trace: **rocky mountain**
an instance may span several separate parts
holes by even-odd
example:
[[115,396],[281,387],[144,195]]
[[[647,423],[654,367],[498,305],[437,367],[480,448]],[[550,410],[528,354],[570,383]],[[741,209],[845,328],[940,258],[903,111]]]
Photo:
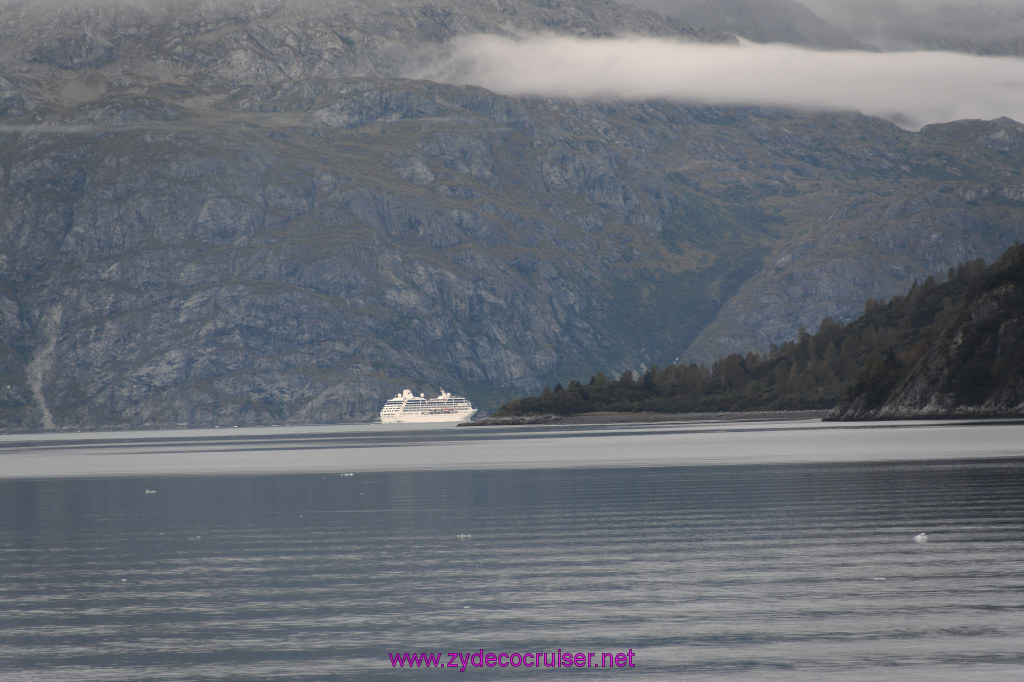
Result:
[[620,0],[627,4],[656,11],[690,24],[727,32],[760,43],[787,43],[825,50],[950,51],[986,55],[1024,56],[1024,5],[1017,0]]
[[737,35],[756,42],[767,43],[787,43],[828,50],[848,49],[869,50],[874,48],[820,17],[810,9],[796,0],[621,0],[631,5],[657,11],[695,26],[706,27]]
[[17,2],[0,1],[0,429],[19,430],[329,422],[369,419],[386,396],[402,388],[463,391],[485,410],[562,377],[668,362],[689,347],[693,356],[782,340],[827,315],[842,317],[849,303],[902,291],[913,280],[976,256],[992,258],[1024,233],[1024,130],[1013,121],[971,122],[907,131],[883,120],[858,115],[684,105],[665,101],[623,102],[521,98],[401,77],[465,32],[671,35],[690,40],[731,41],[730,37],[612,2],[556,0],[313,1]]
[[1017,0],[856,0],[801,0],[803,4],[828,23],[861,41],[883,50],[949,50],[975,54],[1024,56],[1024,5]]
[[[1001,176],[990,167],[967,171],[955,157],[964,154],[951,149],[989,149],[1000,154],[1018,154],[1024,144],[1024,127],[1012,120],[988,122],[966,121],[926,127],[919,136],[932,142],[936,153],[928,162],[931,170],[918,169],[935,179],[945,176],[950,182],[915,182],[896,193],[852,199],[840,198],[801,234],[773,252],[763,268],[746,281],[686,350],[685,357],[710,362],[723,354],[764,348],[793,336],[793,330],[802,326],[812,330],[824,317],[848,321],[860,313],[867,298],[883,299],[955,264],[981,258],[991,261],[1024,230],[1017,208],[1024,189],[1016,172]],[[795,300],[806,301],[806,306],[793,305]]]

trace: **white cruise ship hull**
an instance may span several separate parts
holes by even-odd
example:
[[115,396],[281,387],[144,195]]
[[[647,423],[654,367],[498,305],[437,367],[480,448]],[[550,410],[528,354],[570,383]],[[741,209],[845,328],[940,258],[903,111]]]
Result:
[[430,414],[431,413],[418,413],[387,415],[381,415],[381,423],[430,423],[459,422],[468,421],[477,412],[477,408],[458,412]]
[[465,397],[452,395],[442,390],[439,397],[427,400],[422,394],[415,396],[408,389],[388,400],[380,412],[381,423],[454,423],[468,421],[477,411]]

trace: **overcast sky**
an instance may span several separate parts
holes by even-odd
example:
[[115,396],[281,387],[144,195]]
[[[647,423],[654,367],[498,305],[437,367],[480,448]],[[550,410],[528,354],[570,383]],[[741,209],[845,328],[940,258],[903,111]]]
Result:
[[452,43],[453,53],[412,75],[450,83],[478,85],[502,94],[584,98],[631,99],[665,98],[692,103],[773,105],[808,109],[853,110],[888,118],[912,130],[926,124],[968,118],[992,119],[1005,116],[1024,122],[1024,59],[1005,57],[984,57],[952,52],[822,52],[781,44],[710,45],[652,38],[590,39],[549,35],[529,36],[519,40],[487,35],[461,37]]

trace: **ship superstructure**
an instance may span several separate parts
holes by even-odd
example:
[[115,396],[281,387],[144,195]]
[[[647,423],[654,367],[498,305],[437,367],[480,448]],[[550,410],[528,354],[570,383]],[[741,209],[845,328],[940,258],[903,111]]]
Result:
[[414,423],[457,422],[468,421],[477,411],[465,397],[452,395],[442,389],[437,398],[426,399],[423,394],[416,396],[408,388],[403,392],[388,400],[380,411],[381,423]]

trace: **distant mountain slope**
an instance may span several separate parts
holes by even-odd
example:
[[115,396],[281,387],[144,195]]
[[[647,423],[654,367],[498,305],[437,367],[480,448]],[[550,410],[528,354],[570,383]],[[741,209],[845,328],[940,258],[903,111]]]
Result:
[[[670,102],[589,102],[500,96],[486,90],[403,79],[401,67],[464,31],[556,31],[587,35],[644,33],[723,41],[729,38],[610,2],[434,0],[430,2],[146,2],[40,3],[6,1],[0,12],[0,429],[19,430],[367,421],[400,388],[464,392],[485,411],[563,376],[667,363],[695,341],[710,322],[728,323],[725,306],[752,277],[777,277],[769,321],[754,317],[728,333],[756,344],[781,341],[855,299],[886,296],[966,258],[993,257],[1024,234],[1024,153],[1019,126],[1000,120],[907,132],[885,121],[858,115],[678,105]],[[841,291],[784,284],[824,278],[842,271]]]
[[1024,193],[1024,187],[1016,173],[1000,179],[983,166],[960,176],[952,149],[987,148],[999,154],[1015,154],[1024,148],[1024,125],[1006,119],[990,123],[967,121],[925,127],[920,138],[934,145],[936,153],[919,172],[958,181],[914,183],[898,193],[850,200],[836,195],[834,206],[804,233],[773,253],[760,271],[747,281],[684,352],[681,357],[709,362],[726,353],[765,348],[790,336],[799,325],[813,329],[824,316],[846,321],[857,315],[867,298],[885,298],[932,273],[938,273],[951,264],[980,258],[994,260],[1005,243],[993,250],[986,246],[994,235],[1007,232],[1024,236],[1024,222],[1013,206]]
[[191,89],[205,90],[278,81],[361,76],[390,77],[401,75],[421,54],[422,45],[439,46],[456,35],[479,32],[506,35],[547,31],[583,36],[609,36],[624,33],[671,36],[707,41],[733,40],[729,36],[607,0],[591,0],[585,3],[568,0],[388,0],[265,0],[260,2],[187,0],[71,0],[0,0],[0,58],[6,69],[44,96],[57,96],[76,71],[98,75],[78,84],[82,94],[94,89],[122,89],[129,86],[145,87],[175,81]]
[[1024,3],[1013,0],[619,0],[624,4],[650,9],[691,24],[727,32],[757,42],[781,42],[827,50],[838,50],[953,51],[974,54],[1024,56]]
[[804,4],[833,25],[862,41],[884,50],[947,50],[978,54],[1024,56],[1024,3],[1012,0],[855,0],[801,0]]
[[757,42],[782,42],[822,49],[875,49],[824,20],[802,4],[794,0],[620,0],[624,3],[657,11],[695,26],[702,26],[733,34]]

